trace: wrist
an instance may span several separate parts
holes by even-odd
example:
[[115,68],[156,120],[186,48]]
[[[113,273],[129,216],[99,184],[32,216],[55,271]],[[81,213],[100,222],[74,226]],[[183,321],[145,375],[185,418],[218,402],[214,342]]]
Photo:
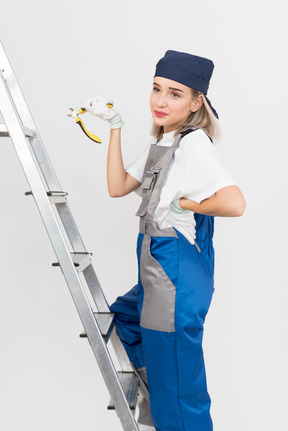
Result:
[[185,214],[189,212],[189,210],[184,208],[180,207],[179,203],[179,199],[178,199],[174,201],[170,204],[170,211],[175,214]]
[[110,125],[110,130],[122,128],[125,124],[122,120],[122,119],[119,113],[116,113],[111,119],[107,119]]
[[113,129],[110,129],[110,136],[116,136],[121,134],[121,128],[117,128]]
[[185,203],[186,199],[182,198],[181,197],[178,201],[178,206],[179,204],[180,208],[184,209],[188,209],[186,205],[185,207]]
[[179,201],[179,206],[184,210],[189,210],[195,212],[197,212],[196,209],[199,205],[194,201],[190,199],[182,198],[180,198]]

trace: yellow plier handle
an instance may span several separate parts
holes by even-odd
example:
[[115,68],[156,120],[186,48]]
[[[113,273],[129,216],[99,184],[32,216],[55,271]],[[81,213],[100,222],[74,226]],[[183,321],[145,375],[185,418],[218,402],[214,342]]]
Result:
[[[96,135],[89,132],[84,125],[83,121],[78,117],[79,114],[83,114],[87,112],[87,110],[86,109],[81,107],[79,110],[80,111],[77,111],[72,108],[69,109],[72,111],[72,114],[66,114],[76,119],[76,123],[80,126],[85,135],[93,141],[99,143],[99,144],[102,143],[101,139]],[[111,108],[114,106],[111,104],[107,104],[108,107]]]
[[[102,143],[101,139],[96,135],[89,132],[84,125],[83,121],[77,116],[76,121],[76,123],[80,126],[82,130],[86,135],[89,138],[93,141],[98,143]],[[78,114],[83,114],[87,112],[87,110],[83,108],[80,108],[78,112]]]

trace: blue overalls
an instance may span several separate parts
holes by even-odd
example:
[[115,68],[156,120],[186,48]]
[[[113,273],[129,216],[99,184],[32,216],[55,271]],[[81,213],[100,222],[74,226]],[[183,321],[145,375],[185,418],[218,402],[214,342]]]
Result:
[[[116,313],[116,331],[124,346],[135,370],[146,384],[146,401],[140,410],[139,422],[149,425],[154,425],[157,431],[213,431],[213,425],[210,413],[211,400],[207,390],[204,360],[202,347],[203,325],[214,293],[214,251],[212,239],[214,230],[214,217],[195,213],[197,243],[192,245],[175,227],[160,230],[153,217],[160,198],[161,189],[171,161],[182,137],[187,133],[193,132],[196,128],[192,128],[176,136],[172,146],[160,146],[152,143],[145,167],[143,181],[141,186],[143,190],[142,202],[136,215],[140,216],[140,229],[137,242],[138,272],[138,283],[128,293],[118,298],[111,306],[111,311]],[[150,412],[148,401],[150,396]]]

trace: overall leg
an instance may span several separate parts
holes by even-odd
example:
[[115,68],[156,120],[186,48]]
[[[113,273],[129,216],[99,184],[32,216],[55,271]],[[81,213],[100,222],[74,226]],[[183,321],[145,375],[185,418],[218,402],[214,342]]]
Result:
[[137,284],[126,294],[117,298],[117,299],[110,307],[111,312],[116,313],[115,318],[116,332],[124,347],[131,362],[132,368],[138,377],[140,384],[140,395],[138,403],[139,412],[138,423],[154,426],[153,424],[150,412],[150,400],[147,379],[146,368],[143,351],[142,338],[139,324],[140,320],[138,311],[137,290]]
[[147,370],[150,398],[150,407],[153,423],[158,431],[213,431],[212,421],[209,413],[210,399],[207,390],[202,345],[204,319],[209,307],[214,289],[209,266],[209,261],[203,256],[179,233],[178,238],[165,238],[151,237],[151,244],[148,238],[143,244],[141,255],[142,269],[141,281],[144,294],[143,306],[141,312],[141,324],[142,340]]
[[110,307],[110,312],[116,313],[115,318],[116,332],[122,343],[127,353],[130,360],[136,369],[141,368],[145,366],[142,343],[142,338],[139,324],[140,320],[138,310],[137,285],[124,295],[117,298],[115,302]]
[[[138,423],[152,426],[153,424],[150,412],[150,403],[147,379],[146,366],[143,352],[142,337],[140,328],[139,305],[138,285],[136,285],[126,294],[117,298],[117,299],[110,307],[111,312],[116,313],[115,318],[116,332],[122,343],[130,359],[132,368],[139,378],[140,386],[140,394],[138,404],[139,412]],[[138,257],[139,257],[142,238],[140,234],[137,244]]]
[[211,400],[207,388],[206,376],[204,358],[202,347],[202,343],[205,318],[211,303],[214,290],[214,267],[213,250],[209,241],[200,243],[201,253],[198,253],[194,247],[179,233],[179,240],[181,257],[179,268],[179,276],[177,284],[175,311],[176,349],[177,354],[179,385],[179,397],[181,401],[181,410],[184,423],[189,425],[185,429],[201,431],[213,431],[213,425],[210,413]]

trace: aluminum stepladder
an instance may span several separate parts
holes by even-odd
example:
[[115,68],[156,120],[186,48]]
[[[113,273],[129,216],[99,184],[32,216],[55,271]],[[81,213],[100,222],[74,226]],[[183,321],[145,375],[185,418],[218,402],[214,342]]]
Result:
[[[0,136],[5,137],[10,136],[29,184],[31,191],[26,193],[33,195],[58,260],[57,265],[61,268],[84,328],[84,333],[80,336],[87,337],[111,397],[108,409],[115,409],[124,430],[129,431],[139,431],[135,416],[139,384],[139,380],[132,368],[126,352],[115,331],[114,320],[114,314],[110,312],[109,307],[93,267],[91,259],[91,253],[87,252],[67,203],[67,193],[63,192],[61,188],[23,96],[1,42],[0,43],[0,109],[4,122],[0,126]],[[117,372],[107,345],[110,341],[122,371]]]

